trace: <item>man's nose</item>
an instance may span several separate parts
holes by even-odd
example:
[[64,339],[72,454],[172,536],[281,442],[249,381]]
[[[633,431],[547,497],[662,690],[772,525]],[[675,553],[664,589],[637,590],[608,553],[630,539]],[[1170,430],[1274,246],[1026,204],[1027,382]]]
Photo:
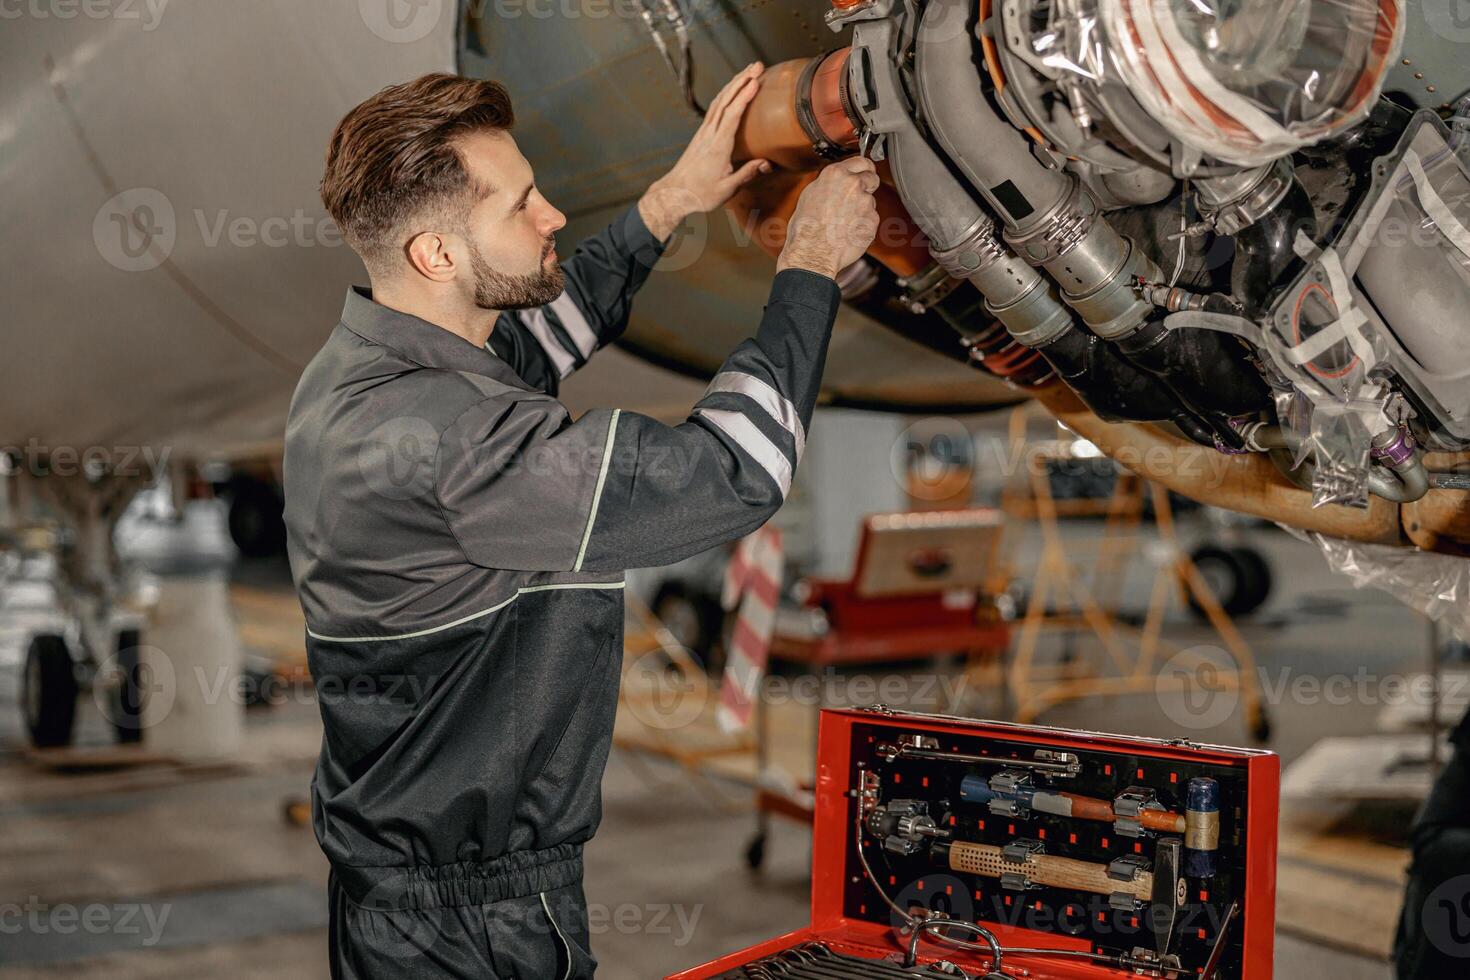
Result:
[[564,227],[566,223],[565,215],[555,208],[548,205],[546,214],[543,219],[541,231],[544,236],[549,236]]

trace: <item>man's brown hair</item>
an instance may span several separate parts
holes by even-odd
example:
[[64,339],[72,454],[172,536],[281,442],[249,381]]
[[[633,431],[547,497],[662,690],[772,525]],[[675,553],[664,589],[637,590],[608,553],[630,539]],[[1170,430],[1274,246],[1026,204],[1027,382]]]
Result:
[[371,270],[383,267],[402,245],[405,222],[432,209],[451,206],[467,195],[489,191],[475,187],[454,142],[471,131],[511,129],[515,118],[508,92],[498,82],[465,78],[445,73],[434,73],[383,90],[354,108],[340,122],[331,136],[321,188],[322,202],[345,236]]

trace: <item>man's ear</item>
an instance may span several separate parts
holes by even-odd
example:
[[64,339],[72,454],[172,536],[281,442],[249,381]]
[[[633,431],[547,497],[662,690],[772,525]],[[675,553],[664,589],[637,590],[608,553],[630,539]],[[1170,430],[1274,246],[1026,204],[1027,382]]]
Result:
[[448,282],[455,278],[457,267],[453,249],[448,238],[436,232],[422,232],[412,238],[406,246],[405,253],[410,265],[421,275],[434,282]]

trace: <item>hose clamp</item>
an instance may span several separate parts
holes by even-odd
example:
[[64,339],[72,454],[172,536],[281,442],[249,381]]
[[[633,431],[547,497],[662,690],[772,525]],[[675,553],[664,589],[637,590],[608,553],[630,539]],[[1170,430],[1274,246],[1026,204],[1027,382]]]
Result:
[[1003,237],[1031,265],[1042,266],[1066,254],[1084,240],[1098,218],[1099,210],[1097,202],[1074,176],[1071,189],[1060,204],[1036,230],[1023,234],[1014,234],[1008,230]]
[[1265,171],[1260,180],[1244,194],[1217,207],[1200,206],[1201,217],[1220,235],[1233,236],[1268,215],[1285,197],[1294,179],[1294,169],[1286,157]]

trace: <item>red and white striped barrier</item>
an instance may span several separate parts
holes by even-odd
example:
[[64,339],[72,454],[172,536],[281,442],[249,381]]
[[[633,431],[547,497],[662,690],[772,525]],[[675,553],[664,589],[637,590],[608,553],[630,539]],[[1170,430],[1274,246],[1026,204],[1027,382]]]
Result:
[[727,568],[722,593],[722,606],[728,611],[739,607],[724,673],[717,718],[723,732],[732,733],[748,727],[766,668],[783,572],[783,549],[781,531],[767,525],[740,540]]

